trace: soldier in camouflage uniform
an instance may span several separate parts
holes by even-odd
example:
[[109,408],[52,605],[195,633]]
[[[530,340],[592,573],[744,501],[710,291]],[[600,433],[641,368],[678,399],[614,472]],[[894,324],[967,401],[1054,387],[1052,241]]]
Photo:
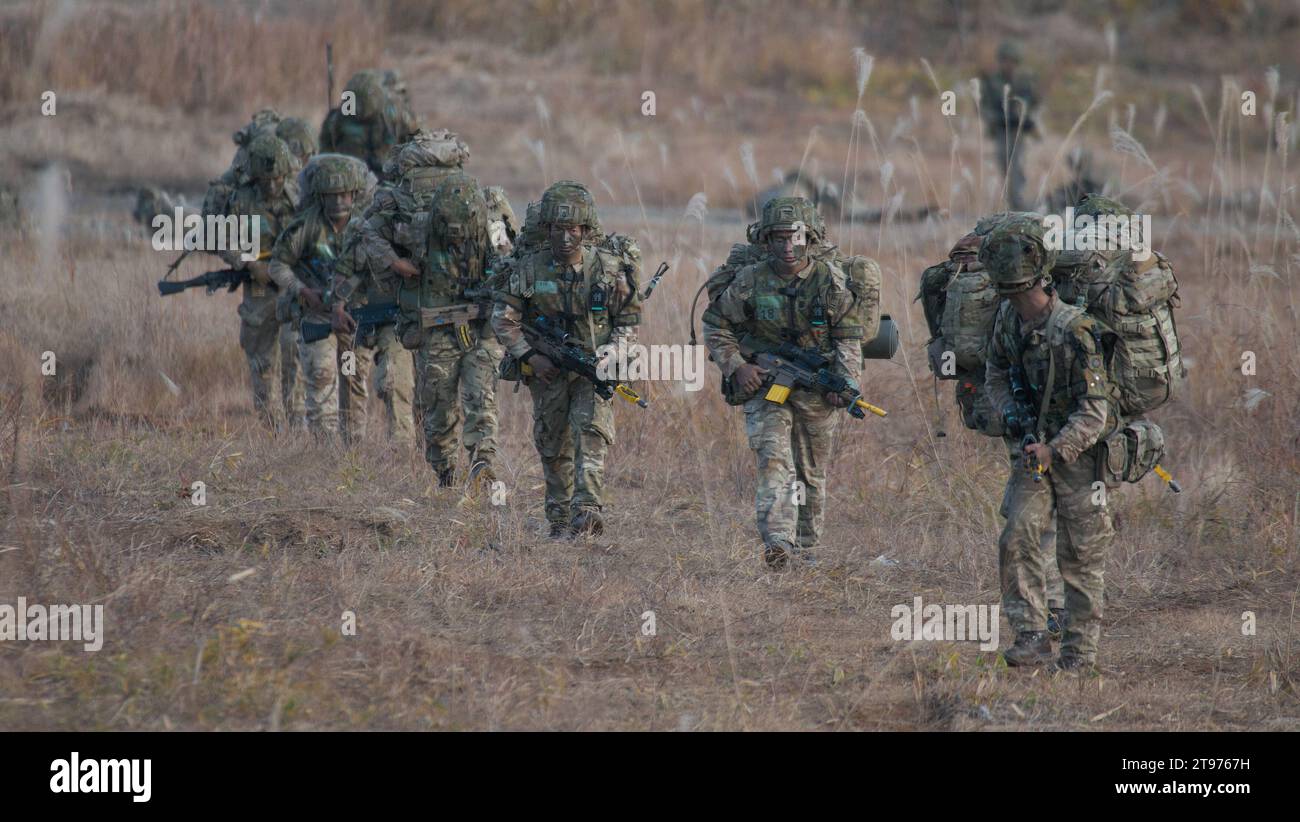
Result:
[[[305,414],[304,386],[298,367],[297,342],[297,332],[292,322],[283,322],[280,329],[281,369],[281,387],[290,428],[297,428],[303,425]],[[274,133],[283,140],[294,155],[299,169],[303,168],[317,152],[317,140],[310,126],[302,118],[290,117],[279,120]]]
[[[342,236],[348,225],[357,196],[365,191],[367,183],[364,169],[347,157],[336,155],[316,157],[316,166],[309,178],[310,190],[298,212],[276,241],[272,254],[270,274],[282,291],[281,316],[291,315],[297,323],[305,319],[331,324],[329,291],[333,276],[333,265],[342,252]],[[299,364],[305,379],[306,426],[317,436],[329,437],[338,432],[338,373],[339,341],[332,335],[310,344],[298,339]]]
[[[462,428],[460,438],[469,458],[469,481],[476,486],[493,481],[497,444],[496,380],[502,350],[490,328],[486,310],[481,317],[436,328],[424,327],[422,309],[487,307],[493,293],[487,282],[496,256],[490,242],[487,207],[477,181],[462,172],[451,171],[428,197],[426,217],[415,226],[424,241],[413,261],[401,258],[399,262],[416,267],[416,276],[407,276],[404,268],[393,267],[403,279],[399,296],[403,317],[398,329],[404,346],[416,351],[417,403],[421,411],[426,457],[443,487],[456,482],[457,428]],[[403,237],[406,226],[399,225],[396,234]],[[421,242],[412,236],[408,246]]]
[[[1079,307],[1068,305],[1043,283],[1057,256],[1044,242],[1045,228],[1039,215],[1026,215],[996,227],[983,242],[979,254],[1000,294],[1007,297],[996,318],[986,369],[986,388],[992,408],[1001,409],[1005,428],[1015,430],[1014,416],[1024,418],[1027,412],[1012,401],[1013,368],[1022,374],[1035,442],[1026,444],[1011,471],[1001,512],[1008,518],[998,545],[1004,612],[1018,637],[1003,656],[1010,665],[1038,665],[1050,660],[1051,642],[1041,627],[1046,620],[1044,559],[1041,549],[1043,534],[1055,522],[1057,533],[1057,560],[1064,583],[1067,619],[1057,668],[1066,670],[1095,665],[1103,602],[1103,569],[1114,532],[1104,496],[1093,485],[1101,479],[1098,443],[1117,428],[1116,392],[1103,359],[1102,328]],[[1034,464],[1041,468],[1041,482],[1033,481]]]
[[[277,288],[265,259],[247,263],[239,259],[240,251],[232,250],[219,253],[226,263],[235,268],[247,267],[253,278],[243,285],[243,297],[239,310],[241,320],[240,343],[249,363],[254,406],[272,428],[279,429],[286,417],[271,399],[280,366],[278,346],[281,325],[276,314]],[[258,217],[261,247],[265,252],[272,247],[279,233],[292,217],[297,199],[297,190],[292,178],[294,172],[293,157],[287,145],[270,133],[251,140],[244,163],[248,181],[234,187],[218,214]],[[294,413],[291,395],[281,393],[290,421]]]
[[[922,302],[931,336],[928,351],[931,369],[938,378],[943,367],[944,354],[953,355],[947,349],[952,343],[943,337],[941,323],[947,299],[1001,299],[987,279],[982,280],[983,287],[971,294],[949,286],[959,285],[958,274],[982,271],[983,265],[978,258],[979,248],[985,236],[1003,221],[1027,214],[1023,212],[1002,212],[981,219],[970,233],[960,238],[951,250],[948,259],[922,272],[920,289],[916,299]],[[1000,412],[991,407],[985,387],[985,367],[966,369],[953,357],[955,399],[965,427],[991,437],[1000,437],[1006,446],[1010,463],[1015,466],[1020,449],[1020,441],[1004,432]],[[1054,522],[1043,531],[1042,547],[1047,581],[1048,633],[1055,638],[1060,638],[1066,618],[1063,583],[1056,562],[1056,531]],[[991,335],[992,323],[984,330]]]
[[354,95],[355,111],[345,114],[342,107],[331,109],[322,125],[319,140],[320,151],[346,154],[364,160],[373,172],[383,180],[384,162],[393,147],[408,140],[421,126],[410,106],[404,83],[396,72],[367,69],[355,73],[345,88],[345,92]]
[[994,144],[1006,184],[1007,203],[1012,210],[1023,210],[1026,206],[1023,196],[1024,176],[1022,165],[1024,142],[1030,135],[1037,134],[1033,115],[1039,101],[1035,78],[1028,71],[1021,69],[1022,51],[1017,42],[1005,41],[999,46],[997,54],[998,61],[997,70],[981,76],[980,107],[990,138]]
[[741,268],[703,314],[704,341],[724,376],[724,391],[730,404],[744,404],[746,437],[758,463],[757,525],[764,544],[764,559],[773,570],[784,566],[791,556],[809,563],[822,532],[826,491],[826,471],[839,410],[845,406],[843,398],[796,389],[782,405],[763,398],[765,372],[750,360],[757,353],[790,342],[802,348],[815,349],[831,359],[834,372],[856,382],[859,373],[864,330],[844,271],[814,249],[825,238],[817,229],[823,224],[813,205],[802,197],[777,197],[765,204],[756,239],[768,249],[767,259]]
[[[402,281],[417,281],[428,250],[428,206],[433,193],[441,182],[460,170],[469,157],[468,146],[455,134],[446,130],[427,131],[419,130],[408,141],[393,148],[385,162],[385,183],[377,190],[359,225],[358,242],[355,251],[359,271],[362,261],[379,290],[396,296]],[[412,355],[403,351],[400,355],[385,359],[394,364],[398,390],[392,399],[404,403],[402,412],[393,404],[390,413],[395,416],[399,413],[410,415],[411,408],[421,409],[418,399],[422,394],[421,373],[417,363],[411,368]],[[414,375],[414,403],[404,375],[408,367]],[[423,428],[423,413],[420,409],[418,420]]]
[[599,226],[591,192],[578,182],[562,181],[548,187],[537,209],[534,241],[544,237],[538,245],[529,244],[516,250],[519,255],[502,266],[492,319],[493,328],[513,362],[526,364],[534,376],[526,379],[533,401],[534,443],[541,459],[546,485],[545,511],[553,539],[603,532],[604,486],[604,460],[616,436],[612,400],[598,397],[592,383],[572,373],[560,371],[552,361],[531,347],[520,325],[544,317],[560,325],[593,356],[604,345],[634,345],[642,302],[637,291],[641,254],[629,237],[595,243]]
[[340,379],[340,420],[342,433],[349,442],[364,439],[368,418],[367,404],[373,373],[373,388],[382,405],[388,441],[398,444],[409,444],[415,439],[412,412],[413,376],[412,356],[402,347],[394,324],[381,325],[364,338],[355,336],[359,329],[347,310],[365,305],[397,302],[397,281],[391,270],[377,271],[370,263],[363,238],[363,220],[352,220],[344,232],[342,242],[343,250],[334,267],[332,328],[344,349],[353,352],[355,359],[352,373],[342,372]]

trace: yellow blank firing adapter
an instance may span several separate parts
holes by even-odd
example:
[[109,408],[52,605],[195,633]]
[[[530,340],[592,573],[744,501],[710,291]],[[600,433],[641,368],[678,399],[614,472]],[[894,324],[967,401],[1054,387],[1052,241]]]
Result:
[[618,384],[615,388],[615,392],[624,399],[630,403],[634,403],[642,408],[648,408],[648,403],[633,390],[624,384]]
[[1182,489],[1179,483],[1173,479],[1169,472],[1160,465],[1156,464],[1153,469],[1157,476],[1169,485],[1170,489],[1176,493],[1181,493]]
[[880,408],[871,404],[860,398],[854,402],[856,406],[864,410],[872,413],[883,418],[887,416],[887,412]]
[[777,384],[772,384],[764,398],[767,400],[779,404],[784,404],[788,398],[791,392],[791,387]]

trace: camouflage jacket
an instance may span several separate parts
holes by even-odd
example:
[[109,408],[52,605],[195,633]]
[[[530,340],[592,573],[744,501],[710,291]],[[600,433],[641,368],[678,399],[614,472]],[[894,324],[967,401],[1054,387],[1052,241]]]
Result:
[[1022,368],[1030,413],[1038,417],[1042,404],[1052,360],[1056,362],[1046,410],[1038,425],[1058,458],[1069,464],[1117,427],[1117,391],[1105,366],[1101,327],[1079,308],[1065,303],[1052,292],[1049,312],[1035,320],[1025,324],[1008,300],[1000,307],[995,323],[986,368],[985,385],[993,413],[1001,414],[1012,402],[1009,373],[1013,365]]
[[[223,215],[258,217],[259,247],[263,255],[269,255],[280,232],[291,220],[294,214],[297,195],[297,188],[287,181],[284,189],[278,197],[269,201],[264,198],[255,183],[238,186],[230,194],[222,210]],[[243,293],[246,300],[270,296],[275,290],[268,285],[251,281],[243,286]],[[241,269],[246,268],[246,263],[240,259],[241,252],[237,249],[229,249],[218,253],[222,260],[232,268]]]
[[548,245],[520,257],[500,260],[494,280],[497,286],[492,321],[493,329],[511,356],[520,357],[531,350],[520,325],[542,316],[559,321],[592,354],[605,344],[634,344],[636,327],[640,322],[641,298],[638,292],[641,256],[636,244],[630,238],[620,237],[618,246],[584,244],[581,265],[563,266],[556,262]]
[[743,341],[747,350],[758,351],[775,348],[787,340],[802,348],[814,348],[831,358],[835,373],[857,380],[859,374],[863,331],[853,311],[855,300],[842,271],[815,257],[799,274],[788,280],[777,273],[767,260],[741,268],[731,282],[711,303],[703,316],[704,341],[714,360],[728,379],[747,360],[741,350]]
[[[321,213],[319,205],[313,204],[297,214],[276,240],[271,256],[270,276],[289,298],[296,298],[304,288],[312,288],[324,294],[332,285],[334,264],[342,252],[342,232],[336,232],[330,223]],[[313,317],[318,320],[327,318]]]

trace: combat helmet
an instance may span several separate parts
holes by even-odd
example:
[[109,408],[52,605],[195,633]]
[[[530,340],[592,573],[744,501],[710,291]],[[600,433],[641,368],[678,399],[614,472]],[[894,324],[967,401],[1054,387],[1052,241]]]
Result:
[[307,170],[306,181],[310,193],[314,195],[363,191],[370,186],[364,163],[356,158],[347,155],[327,153],[313,157]]
[[997,57],[999,60],[1016,63],[1022,62],[1023,56],[1023,51],[1019,43],[1012,40],[1004,40],[1000,44],[997,50]]
[[355,99],[357,117],[363,120],[369,120],[383,113],[388,102],[384,84],[384,75],[382,71],[374,69],[365,69],[357,72],[350,78],[345,88],[345,92],[353,92]]
[[1119,201],[1100,194],[1090,193],[1083,193],[1074,208],[1075,215],[1085,215],[1096,217],[1104,215],[1129,216],[1133,214],[1132,210]]
[[1009,294],[1025,291],[1047,276],[1055,263],[1058,252],[1046,242],[1047,229],[1041,215],[1030,213],[1014,213],[989,230],[980,247],[979,260],[988,272],[991,281],[1000,294]]
[[806,228],[811,243],[821,242],[825,237],[826,229],[824,221],[814,205],[804,197],[783,196],[773,198],[764,204],[762,214],[754,234],[759,242],[766,242],[773,230],[796,230],[800,227]]
[[551,185],[543,194],[538,216],[542,227],[557,224],[582,225],[593,231],[597,230],[599,225],[597,220],[594,199],[587,187],[577,181],[565,180]]
[[304,163],[319,150],[316,136],[307,122],[300,118],[290,117],[280,121],[275,130],[275,135],[284,141],[300,162]]
[[248,176],[254,180],[287,177],[293,170],[295,160],[292,151],[284,141],[272,134],[264,134],[255,138],[249,146],[248,157]]

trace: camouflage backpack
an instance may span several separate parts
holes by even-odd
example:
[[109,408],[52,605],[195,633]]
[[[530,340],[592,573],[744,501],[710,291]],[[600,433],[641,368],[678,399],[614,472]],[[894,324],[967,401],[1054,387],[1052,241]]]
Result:
[[980,242],[998,225],[1017,218],[1023,212],[1002,212],[980,219],[972,232],[961,238],[949,252],[949,260],[923,271],[916,300],[921,301],[931,335],[927,348],[927,357],[931,372],[940,380],[958,380],[962,375],[981,372],[986,360],[994,323],[1001,300],[978,257]]
[[[1178,284],[1171,265],[1163,255],[1148,248],[1144,260],[1136,260],[1132,251],[1061,251],[1051,273],[1060,299],[1084,308],[1114,334],[1109,370],[1120,392],[1120,412],[1127,416],[1139,416],[1165,404],[1181,390],[1186,376],[1173,312],[1180,303]],[[1109,216],[1135,216],[1128,208],[1109,198],[1086,193],[1075,207],[1076,215],[1089,215],[1095,220]]]
[[319,142],[320,150],[347,154],[363,158],[377,174],[381,173],[384,156],[393,144],[408,139],[407,126],[415,120],[405,93],[405,87],[396,72],[367,69],[356,72],[345,86],[345,94],[351,94],[355,110],[345,115],[342,106],[331,109],[321,127]]
[[481,299],[487,287],[488,265],[492,257],[487,206],[482,190],[475,179],[461,171],[454,171],[444,177],[429,195],[427,201],[423,258],[419,278],[401,283],[398,299],[401,315],[397,330],[403,344],[408,349],[419,348],[427,335],[420,322],[420,309],[438,307]]
[[386,181],[376,196],[374,209],[366,214],[368,220],[377,211],[390,212],[386,219],[391,223],[394,245],[401,255],[416,262],[423,261],[427,247],[429,204],[434,192],[443,181],[458,173],[469,155],[468,148],[454,133],[444,130],[435,132],[418,131],[409,141],[394,146],[384,164]]

